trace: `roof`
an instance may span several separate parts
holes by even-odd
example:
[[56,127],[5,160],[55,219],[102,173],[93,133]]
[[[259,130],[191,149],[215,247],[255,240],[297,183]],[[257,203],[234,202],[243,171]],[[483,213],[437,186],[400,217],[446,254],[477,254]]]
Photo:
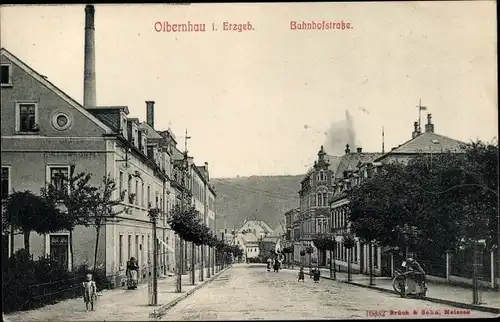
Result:
[[458,153],[463,152],[462,145],[466,143],[442,135],[431,132],[425,132],[404,143],[395,149],[390,151],[374,160],[375,161],[379,161],[391,155],[398,154],[411,154],[426,153],[453,152]]
[[109,134],[113,133],[112,129],[109,127],[88,111],[81,105],[67,94],[50,82],[42,75],[37,72],[32,68],[26,64],[21,60],[4,48],[0,48],[0,54],[6,57],[24,71],[50,90],[57,95],[71,106],[80,112],[100,127],[107,133]]
[[345,154],[342,158],[336,171],[335,172],[335,178],[338,179],[343,178],[343,172],[347,170],[355,170],[359,162],[371,162],[382,155],[382,153],[370,153],[360,152],[362,153],[355,152],[351,152]]
[[284,234],[285,234],[285,230],[282,223],[279,223],[279,224],[273,231],[269,236],[270,237],[279,237]]
[[[329,163],[329,167],[327,168],[330,170],[335,174],[339,164],[342,158],[342,156],[336,156],[325,154],[325,160]],[[310,167],[306,173],[302,181],[304,180],[314,172],[316,172],[315,171],[314,167]]]
[[115,110],[115,109],[119,110],[123,110],[125,114],[129,115],[129,111],[128,106],[98,106],[94,108],[91,109],[94,110],[101,110],[99,109],[108,110]]
[[342,157],[343,156],[339,156],[325,155],[326,159],[329,163],[330,164],[329,169],[335,173],[336,173],[338,167],[341,161]]
[[[258,220],[246,220],[245,222],[239,230],[238,228],[238,232],[240,232],[247,229],[251,229],[251,230],[255,229],[255,230],[259,229],[263,231],[265,233],[270,233],[273,231],[272,230],[264,221]],[[244,228],[247,227],[246,229]]]
[[174,146],[172,150],[173,152],[173,159],[176,160],[182,160],[184,158],[184,154],[176,147]]
[[146,129],[147,133],[148,139],[162,139],[163,137],[153,128],[146,122],[141,122],[139,128],[142,129]]

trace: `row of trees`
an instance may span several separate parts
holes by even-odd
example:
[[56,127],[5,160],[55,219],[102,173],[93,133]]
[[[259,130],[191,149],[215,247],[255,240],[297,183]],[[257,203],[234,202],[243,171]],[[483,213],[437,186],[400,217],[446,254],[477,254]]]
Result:
[[485,240],[487,247],[498,245],[498,143],[485,143],[478,141],[463,146],[464,153],[444,153],[415,156],[407,164],[399,163],[384,165],[382,172],[368,179],[360,185],[354,187],[347,192],[350,210],[349,220],[353,231],[362,243],[376,243],[381,246],[390,246],[426,254],[430,256],[443,254],[447,250],[458,249],[476,244],[478,240]]
[[90,183],[92,175],[84,172],[75,173],[75,167],[71,165],[69,175],[58,174],[53,182],[48,182],[45,187],[41,188],[39,196],[30,191],[15,191],[3,202],[2,221],[2,230],[4,234],[10,234],[11,242],[11,253],[13,253],[15,231],[20,231],[24,236],[24,249],[30,254],[30,236],[32,232],[43,234],[57,232],[63,230],[69,231],[70,261],[72,266],[74,262],[73,241],[73,233],[76,226],[95,227],[96,233],[94,260],[94,272],[96,267],[100,230],[106,223],[118,220],[116,216],[125,210],[118,207],[123,196],[114,199],[114,193],[117,184],[108,176],[103,177],[101,186],[95,186]]
[[[173,231],[181,238],[180,259],[182,262],[183,248],[184,242],[191,242],[191,256],[193,260],[195,257],[195,246],[206,246],[207,246],[218,251],[218,258],[221,258],[224,265],[227,261],[227,255],[233,254],[234,258],[241,257],[243,253],[242,249],[236,245],[229,245],[217,237],[201,219],[200,212],[191,204],[185,207],[177,203],[171,211],[168,222]],[[203,260],[204,256],[203,252],[204,248],[202,248],[200,272],[203,272],[204,266]],[[194,266],[192,267],[191,274],[191,280],[194,284],[195,274]]]
[[[24,234],[24,248],[29,254],[30,250],[30,236],[32,232],[43,234],[57,232],[63,230],[69,231],[70,261],[73,266],[73,233],[76,226],[81,225],[87,227],[94,226],[96,233],[94,260],[94,271],[96,266],[100,232],[105,224],[118,221],[117,216],[127,208],[119,206],[124,198],[125,191],[121,192],[119,197],[115,198],[116,183],[108,176],[103,178],[100,186],[91,185],[92,174],[83,172],[77,173],[72,165],[68,175],[61,174],[57,175],[54,181],[48,183],[40,189],[40,194],[35,194],[30,191],[14,191],[2,204],[4,208],[2,214],[2,227],[3,233],[10,234],[12,249],[14,245],[13,237],[16,230]],[[212,234],[209,228],[201,222],[199,212],[192,206],[183,208],[177,204],[171,212],[168,221],[172,228],[183,240],[191,242],[195,245],[205,245],[215,248],[221,253],[232,254],[236,257],[243,255],[240,247],[227,245]],[[157,217],[161,210],[157,208],[152,208],[150,203],[149,214],[153,217]]]

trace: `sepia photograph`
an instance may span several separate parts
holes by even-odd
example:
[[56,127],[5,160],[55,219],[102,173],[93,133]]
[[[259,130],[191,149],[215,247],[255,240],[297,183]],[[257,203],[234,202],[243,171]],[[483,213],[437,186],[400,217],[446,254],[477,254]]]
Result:
[[445,319],[498,318],[500,314],[500,256],[497,39],[496,1],[464,1],[189,3],[110,4],[98,3],[58,4],[9,4],[0,6],[1,90],[2,321],[174,321]]

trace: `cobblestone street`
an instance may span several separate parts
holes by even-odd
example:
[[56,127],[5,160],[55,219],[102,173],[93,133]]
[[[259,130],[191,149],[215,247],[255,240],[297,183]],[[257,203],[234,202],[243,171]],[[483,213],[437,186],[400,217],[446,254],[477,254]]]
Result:
[[[408,299],[403,299],[395,295],[323,279],[316,285],[307,275],[305,282],[297,282],[296,272],[284,270],[276,273],[266,271],[265,266],[258,265],[236,265],[211,283],[196,292],[165,313],[161,320],[221,320],[272,319],[280,320],[287,319],[331,319],[404,318],[405,316],[390,314],[390,310],[410,313],[409,318],[431,318],[437,315],[422,315],[422,311],[439,313],[439,318],[482,317],[494,317],[495,314],[459,309],[422,300]],[[446,314],[445,310],[460,312],[469,312],[469,314]],[[383,311],[386,311],[385,316],[369,316]],[[419,314],[413,315],[414,310]]]

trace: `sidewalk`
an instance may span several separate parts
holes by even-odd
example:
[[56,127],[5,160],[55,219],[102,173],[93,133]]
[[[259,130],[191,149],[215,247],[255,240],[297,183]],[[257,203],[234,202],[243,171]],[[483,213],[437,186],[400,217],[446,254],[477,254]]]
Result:
[[[461,306],[465,308],[474,309],[495,313],[499,313],[500,303],[500,293],[496,290],[482,290],[480,297],[482,297],[481,304],[477,305],[472,305],[472,289],[451,285],[427,281],[428,287],[427,295],[425,299],[433,302],[437,302],[450,305]],[[351,278],[352,282],[347,282],[347,273],[343,272],[336,272],[336,279],[337,281],[387,292],[395,293],[392,284],[392,279],[388,277],[374,277],[374,281],[375,285],[369,286],[369,276],[358,274],[352,274]],[[330,269],[320,268],[322,278],[330,279]],[[303,271],[308,274],[309,270],[306,266]],[[293,269],[298,271],[298,267]]]
[[127,290],[123,288],[119,288],[103,291],[95,305],[95,311],[85,312],[85,305],[82,297],[63,301],[53,305],[48,305],[39,309],[19,312],[14,312],[5,316],[5,321],[102,321],[134,320],[136,321],[155,320],[149,316],[155,310],[164,305],[181,297],[194,288],[210,280],[206,277],[208,268],[205,268],[204,281],[199,281],[199,268],[196,272],[195,285],[191,285],[189,273],[182,276],[182,293],[176,293],[176,282],[177,276],[166,277],[162,279],[158,279],[158,306],[149,306],[148,283],[140,284],[136,290]]

